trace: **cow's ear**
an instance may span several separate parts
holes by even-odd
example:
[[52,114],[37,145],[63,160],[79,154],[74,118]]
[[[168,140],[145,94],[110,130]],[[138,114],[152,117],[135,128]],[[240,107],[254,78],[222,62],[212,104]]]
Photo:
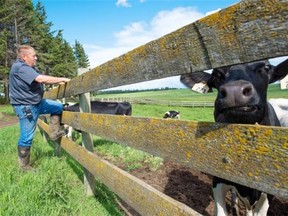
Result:
[[288,59],[286,59],[286,60],[279,64],[275,67],[274,68],[274,69],[270,75],[270,83],[273,83],[282,79],[288,74]]
[[211,74],[204,72],[200,71],[202,72],[194,72],[187,74],[185,74],[181,75],[180,80],[185,86],[197,92],[203,93],[212,92],[212,88],[209,86],[207,84],[211,77]]

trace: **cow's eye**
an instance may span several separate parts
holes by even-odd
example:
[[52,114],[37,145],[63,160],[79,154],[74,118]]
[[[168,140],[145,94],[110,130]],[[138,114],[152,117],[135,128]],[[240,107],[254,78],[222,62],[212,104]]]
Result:
[[265,65],[264,69],[268,72],[270,69],[271,71],[272,66],[271,68],[271,65]]
[[271,69],[271,65],[265,65],[264,67],[260,67],[256,69],[256,72],[259,73],[268,73]]

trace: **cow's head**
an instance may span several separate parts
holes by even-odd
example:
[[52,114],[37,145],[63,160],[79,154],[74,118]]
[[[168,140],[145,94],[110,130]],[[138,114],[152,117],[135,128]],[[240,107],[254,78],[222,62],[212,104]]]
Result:
[[182,75],[180,79],[182,83],[191,88],[195,87],[199,83],[206,84],[209,92],[214,88],[218,89],[218,94],[215,103],[214,117],[216,122],[235,123],[253,124],[257,122],[260,124],[267,124],[264,118],[268,115],[267,100],[267,92],[268,84],[284,78],[288,72],[288,59],[277,66],[270,65],[268,61],[260,61],[246,64],[242,64],[214,69],[211,74],[203,72],[196,72]]

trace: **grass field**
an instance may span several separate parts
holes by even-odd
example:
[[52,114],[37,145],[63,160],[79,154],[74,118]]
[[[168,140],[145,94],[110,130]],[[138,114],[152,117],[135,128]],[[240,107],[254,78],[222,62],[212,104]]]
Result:
[[[84,193],[83,180],[83,174],[81,166],[70,157],[64,153],[60,158],[54,156],[52,142],[45,142],[38,131],[33,142],[31,161],[36,170],[29,173],[23,173],[18,167],[16,148],[19,131],[18,125],[0,128],[0,151],[1,155],[0,178],[0,216],[12,215],[43,216],[53,215],[86,216],[99,215],[104,216],[108,215],[117,216],[124,215],[117,206],[116,201],[116,196],[100,182],[96,182],[96,197],[86,197]],[[143,166],[143,160],[147,167],[152,170],[157,169],[162,164],[163,160],[143,152],[108,141],[94,135],[94,149],[105,158],[123,164],[123,169],[130,170]],[[157,105],[141,105],[135,104],[133,107],[133,116],[161,118],[167,110],[175,109],[181,111],[181,120],[204,121],[213,121],[213,108],[204,108],[174,107]],[[106,94],[97,95],[97,97],[126,97],[149,98],[163,100],[186,101],[214,101],[217,92],[205,95],[194,93],[186,89],[179,90],[152,91],[122,94],[104,95]],[[269,87],[268,98],[275,98],[279,97],[288,98],[287,90],[280,90],[278,85],[273,85]],[[7,105],[0,108],[0,114],[4,112],[10,115],[15,115],[11,106]]]
[[[152,99],[156,100],[179,101],[201,101],[214,102],[217,95],[216,91],[206,94],[200,94],[192,91],[188,89],[175,89],[177,90],[153,91],[149,91],[128,93],[108,94],[101,93],[95,96],[95,99],[106,98],[123,98]],[[133,104],[132,116],[138,116],[151,117],[162,118],[165,112],[169,110],[176,110],[180,111],[181,117],[182,120],[203,121],[214,121],[213,112],[213,108],[208,108],[198,107],[200,108],[184,107],[169,106],[159,105],[143,105]],[[270,98],[288,98],[288,90],[281,90],[279,84],[274,84],[269,86],[267,97]]]
[[[215,100],[217,93],[217,91],[213,91],[212,93],[204,94],[197,93],[192,91],[189,89],[175,89],[175,90],[153,91],[148,91],[129,93],[106,94],[104,93],[106,92],[101,92],[101,94],[98,94],[94,97],[98,99],[101,98],[121,98],[121,97],[125,98],[152,99],[162,100],[179,101],[209,101],[211,102]],[[288,89],[284,90],[281,90],[279,84],[271,84],[270,86],[269,84],[268,95],[267,93],[268,98],[288,98]]]
[[19,132],[18,125],[0,128],[0,152],[1,156],[0,177],[0,215],[3,216],[9,215],[52,216],[86,216],[99,215],[108,216],[113,215],[117,216],[124,215],[117,207],[115,200],[115,195],[108,190],[105,186],[98,182],[96,186],[97,190],[97,197],[85,197],[83,185],[83,175],[81,167],[75,161],[65,154],[59,158],[54,156],[54,151],[51,143],[45,142],[39,132],[37,132],[33,142],[31,162],[36,171],[25,173],[18,168],[18,165],[16,149]]

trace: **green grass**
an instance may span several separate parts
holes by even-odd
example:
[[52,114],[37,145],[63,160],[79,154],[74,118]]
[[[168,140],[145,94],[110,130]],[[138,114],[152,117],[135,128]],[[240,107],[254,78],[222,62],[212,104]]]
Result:
[[150,105],[145,105],[133,104],[132,112],[132,116],[141,117],[146,117],[163,118],[164,115],[166,111],[171,110],[176,110],[180,112],[180,118],[181,120],[202,121],[210,121],[208,122],[214,121],[213,114],[213,107],[209,107],[205,108],[201,107],[182,107],[174,106],[158,105],[154,105],[148,104]]
[[[84,192],[82,167],[72,158],[64,153],[60,158],[54,156],[54,151],[52,144],[44,141],[39,132],[37,132],[33,142],[31,163],[36,168],[35,172],[24,173],[18,168],[17,153],[17,141],[19,134],[19,126],[15,125],[0,129],[0,153],[1,157],[0,176],[0,216],[13,215],[42,216],[59,215],[80,216],[99,215],[103,216],[110,215],[116,216],[125,215],[117,207],[115,200],[115,196],[105,185],[100,182],[96,181],[96,197],[86,197]],[[120,164],[121,168],[128,171],[139,168],[145,167],[151,170],[157,170],[164,161],[160,158],[141,151],[93,136],[94,144],[94,148],[97,153],[110,161]],[[181,120],[202,121],[213,121],[213,108],[201,108],[177,107],[158,105],[145,105],[133,104],[132,116],[145,117],[162,118],[165,112],[172,109],[179,110],[181,114]],[[217,92],[203,95],[184,89],[180,90],[153,91],[107,95],[99,95],[96,97],[127,97],[146,98],[163,100],[184,101],[214,101]],[[272,85],[269,87],[268,98],[274,98],[281,97],[288,98],[287,90],[280,90],[279,85]],[[11,115],[16,115],[10,105],[0,106],[0,121],[2,111]]]
[[16,116],[15,112],[14,111],[12,106],[10,105],[0,105],[0,111],[1,109],[0,113],[5,113],[12,116]]
[[[130,93],[105,94],[102,92],[101,94],[97,94],[95,97],[96,99],[103,98],[123,98],[127,97],[128,98],[149,99],[175,101],[209,101],[211,102],[215,100],[217,93],[216,89],[211,93],[203,94],[197,93],[188,89],[175,89],[175,90],[153,91],[142,91]],[[280,84],[270,84],[268,90],[268,98],[288,98],[288,89],[282,90],[280,88]]]
[[134,149],[128,146],[123,146],[119,144],[109,141],[105,140],[100,137],[95,136],[93,137],[94,141],[94,148],[98,155],[102,155],[103,158],[110,161],[111,162],[119,165],[120,164],[122,169],[129,171],[134,169],[141,168],[145,167],[152,171],[159,169],[159,168],[163,163],[163,159],[160,158],[139,150]]
[[200,94],[192,91],[188,89],[176,89],[174,90],[154,91],[142,91],[130,93],[109,94],[98,94],[94,97],[97,99],[98,98],[123,98],[127,97],[127,98],[148,99],[174,101],[212,101],[215,99],[216,93],[217,92],[213,92],[208,94]]
[[273,85],[269,85],[268,91],[267,93],[268,99],[271,98],[287,98],[288,100],[288,89],[285,89],[281,90],[280,88],[280,84],[271,84]]
[[125,215],[117,207],[115,200],[115,195],[100,182],[96,182],[96,197],[88,197],[84,194],[83,177],[82,167],[68,155],[64,154],[59,158],[54,156],[54,150],[51,143],[45,142],[39,132],[36,133],[33,143],[31,161],[32,165],[36,170],[33,172],[24,172],[18,167],[17,154],[17,142],[19,134],[18,124],[0,129],[0,153],[1,157],[0,176],[0,216],[13,215],[46,216],[66,216],[79,216],[99,215],[108,216],[113,215],[118,216]]

